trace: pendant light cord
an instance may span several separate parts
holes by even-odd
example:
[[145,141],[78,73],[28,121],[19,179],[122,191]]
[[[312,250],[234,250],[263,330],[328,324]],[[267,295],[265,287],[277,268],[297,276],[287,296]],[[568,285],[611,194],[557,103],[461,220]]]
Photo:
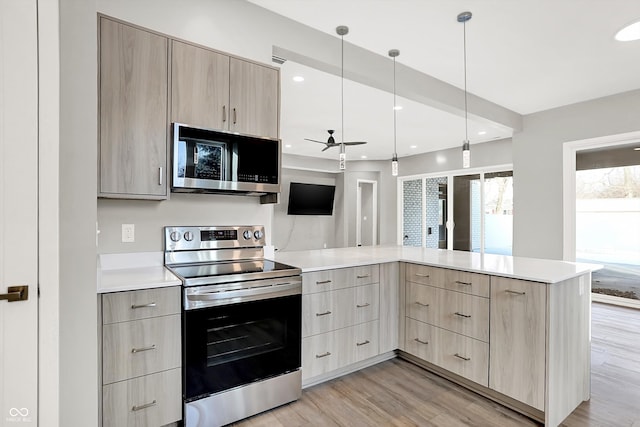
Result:
[[396,129],[397,116],[396,93],[396,58],[394,55],[393,60],[393,93],[394,95],[393,100],[394,122],[394,158],[398,157],[397,156]]
[[464,97],[465,119],[465,141],[469,141],[468,134],[468,118],[467,95],[467,68],[466,45],[466,20],[463,23],[463,41],[464,61],[463,59],[464,65]]
[[344,151],[344,35],[341,35],[341,124],[342,128],[341,133],[341,153],[345,152]]

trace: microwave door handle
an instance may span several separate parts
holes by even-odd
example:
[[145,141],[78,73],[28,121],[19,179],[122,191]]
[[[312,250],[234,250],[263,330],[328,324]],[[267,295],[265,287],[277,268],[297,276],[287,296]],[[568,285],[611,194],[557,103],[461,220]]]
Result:
[[194,165],[198,163],[198,151],[197,144],[194,144],[193,155],[193,163]]

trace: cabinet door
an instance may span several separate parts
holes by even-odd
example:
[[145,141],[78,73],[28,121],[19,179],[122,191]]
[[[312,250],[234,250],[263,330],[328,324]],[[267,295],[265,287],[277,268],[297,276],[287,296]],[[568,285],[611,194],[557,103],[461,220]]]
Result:
[[171,121],[214,129],[228,129],[229,109],[229,57],[225,55],[177,41],[172,41],[171,84],[172,98]]
[[99,195],[103,197],[115,197],[161,199],[167,197],[166,172],[168,65],[167,55],[168,45],[167,38],[103,18],[100,21],[100,139],[100,182]]
[[504,278],[491,277],[490,330],[490,364],[489,387],[538,409],[544,411],[545,385],[545,336],[546,314],[546,284]]
[[229,129],[238,132],[258,136],[278,138],[279,108],[279,71],[275,69],[231,57],[230,68],[230,95],[231,113]]

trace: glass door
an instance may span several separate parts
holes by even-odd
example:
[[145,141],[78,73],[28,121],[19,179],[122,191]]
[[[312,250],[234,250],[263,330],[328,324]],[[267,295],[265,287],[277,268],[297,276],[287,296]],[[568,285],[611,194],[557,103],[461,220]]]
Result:
[[453,176],[453,219],[454,223],[453,234],[453,245],[452,249],[456,250],[471,251],[481,251],[481,230],[482,212],[481,208],[482,204],[481,195],[480,174]]

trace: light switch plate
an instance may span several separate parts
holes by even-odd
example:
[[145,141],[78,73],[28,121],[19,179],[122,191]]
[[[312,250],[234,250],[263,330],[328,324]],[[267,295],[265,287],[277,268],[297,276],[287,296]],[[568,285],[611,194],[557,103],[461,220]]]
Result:
[[135,242],[135,228],[134,224],[122,224],[122,239],[121,239],[123,243],[130,243]]

